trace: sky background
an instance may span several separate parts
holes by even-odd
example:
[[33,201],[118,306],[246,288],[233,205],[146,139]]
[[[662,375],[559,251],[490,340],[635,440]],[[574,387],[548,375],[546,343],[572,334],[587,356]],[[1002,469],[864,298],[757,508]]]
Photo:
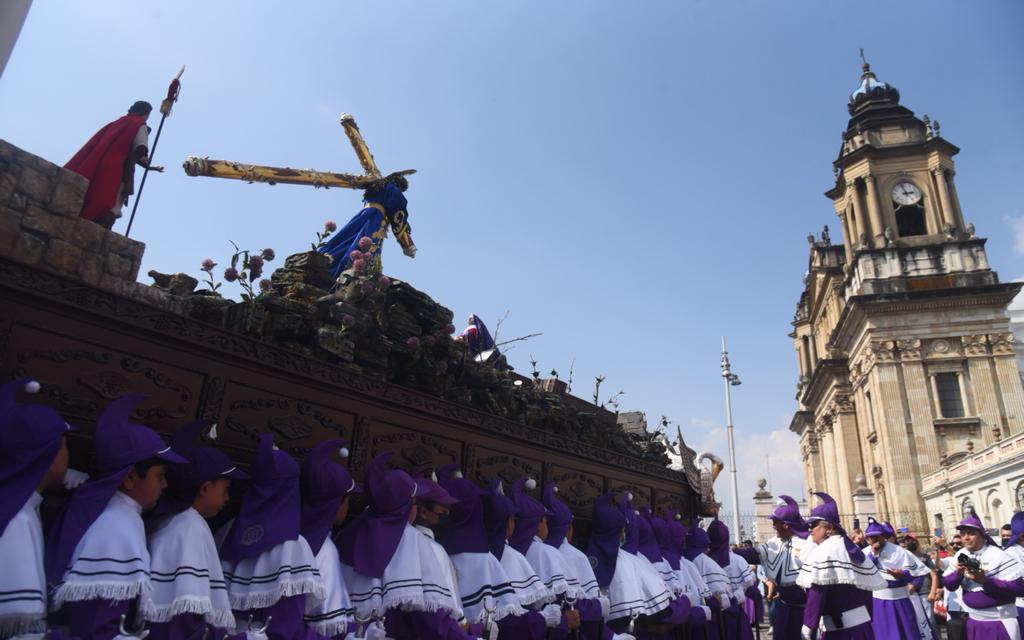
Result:
[[[829,224],[835,243],[842,235],[826,191],[847,119],[846,99],[859,83],[861,46],[880,79],[899,88],[904,106],[941,122],[943,136],[960,147],[956,180],[966,218],[988,239],[989,260],[1004,280],[1024,277],[1024,37],[1024,2],[927,2],[578,1],[550,2],[177,2],[35,0],[0,84],[0,137],[62,165],[96,130],[140,98],[158,105],[174,72],[187,63],[180,100],[166,124],[154,161],[169,170],[148,180],[131,236],[148,243],[143,269],[198,274],[206,256],[225,264],[234,241],[244,248],[274,248],[279,258],[306,249],[326,219],[342,224],[359,210],[359,192],[186,177],[179,164],[189,154],[263,164],[358,173],[359,165],[337,121],[341,111],[353,113],[382,171],[417,168],[407,195],[417,258],[408,260],[391,238],[384,251],[385,271],[430,294],[461,318],[475,312],[492,326],[507,313],[500,338],[544,332],[508,353],[517,370],[528,373],[530,355],[565,378],[574,360],[574,392],[589,398],[596,374],[606,375],[601,397],[623,389],[621,409],[645,411],[652,425],[663,414],[681,427],[689,446],[726,456],[719,336],[727,335],[733,366],[744,382],[733,394],[742,511],[749,511],[757,477],[769,477],[775,494],[803,492],[803,469],[789,422],[795,409],[796,359],[788,334],[807,265],[807,234]],[[730,503],[726,472],[716,486],[720,498]]]

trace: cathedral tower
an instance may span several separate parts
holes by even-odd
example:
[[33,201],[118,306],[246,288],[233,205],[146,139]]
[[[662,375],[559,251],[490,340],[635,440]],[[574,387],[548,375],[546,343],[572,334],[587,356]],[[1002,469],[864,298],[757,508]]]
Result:
[[[1006,307],[1023,285],[999,282],[986,257],[985,242],[965,218],[955,186],[954,157],[960,149],[942,137],[939,123],[901,106],[898,89],[878,79],[865,61],[859,87],[849,96],[849,119],[833,169],[837,181],[825,194],[832,201],[843,235],[843,245],[833,245],[827,232],[810,238],[809,269],[793,323],[793,338],[799,367],[798,410],[789,428],[799,435],[808,491],[825,491],[836,497],[847,515],[855,512],[853,495],[873,493],[876,513],[898,525],[925,532],[937,524],[936,514],[925,513],[921,480],[973,445],[983,446],[1024,430],[1024,393],[1014,354]],[[947,518],[959,517],[951,504]]]

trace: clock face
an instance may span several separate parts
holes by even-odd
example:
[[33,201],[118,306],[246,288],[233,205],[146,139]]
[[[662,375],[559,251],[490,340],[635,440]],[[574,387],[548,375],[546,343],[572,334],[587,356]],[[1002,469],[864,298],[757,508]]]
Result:
[[893,201],[900,205],[913,205],[919,203],[922,196],[921,192],[916,185],[906,180],[895,185],[892,190],[892,197]]

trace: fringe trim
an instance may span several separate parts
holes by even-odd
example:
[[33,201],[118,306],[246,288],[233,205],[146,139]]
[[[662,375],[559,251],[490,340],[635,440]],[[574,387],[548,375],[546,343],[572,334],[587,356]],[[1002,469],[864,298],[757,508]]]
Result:
[[107,583],[103,582],[93,583],[66,582],[57,589],[53,596],[54,610],[58,609],[66,602],[74,602],[97,599],[118,600],[116,601],[132,600],[144,593],[148,593],[151,589],[151,585],[148,579],[129,583],[120,582],[114,583]]
[[833,575],[829,576],[817,575],[813,576],[807,575],[805,580],[802,574],[797,580],[796,584],[806,589],[810,588],[814,585],[830,586],[831,585],[850,585],[862,590],[871,591],[884,587],[885,580],[878,575],[879,580],[873,580],[867,577],[855,576],[845,576]]
[[0,616],[0,637],[5,638],[10,638],[22,634],[35,634],[44,633],[46,629],[44,614],[41,612],[38,614],[13,614]]
[[347,631],[349,623],[354,619],[348,616],[343,616],[336,620],[313,622],[306,621],[306,625],[313,629],[317,634],[331,638],[335,636],[340,636]]
[[545,590],[532,590],[531,592],[525,595],[520,595],[517,591],[517,596],[521,605],[525,608],[536,603],[541,602],[548,603],[554,601],[556,598]]
[[[526,610],[518,604],[512,603],[497,608],[492,614],[492,621],[495,622],[499,621],[510,615],[515,616],[525,615]],[[470,620],[471,623],[484,623],[486,619],[487,613],[482,607],[475,619]]]
[[232,594],[229,586],[229,598],[232,609],[239,611],[245,611],[270,607],[283,598],[299,595],[311,595],[320,600],[326,599],[326,590],[321,580],[314,578],[308,578],[295,581],[280,581],[275,590],[263,592],[253,592],[241,594]]
[[181,614],[194,614],[203,616],[206,622],[214,626],[232,629],[237,625],[232,611],[215,610],[209,598],[194,596],[184,596],[176,599],[168,606],[158,606],[150,599],[146,598],[146,603],[143,607],[143,617],[150,622],[164,623]]

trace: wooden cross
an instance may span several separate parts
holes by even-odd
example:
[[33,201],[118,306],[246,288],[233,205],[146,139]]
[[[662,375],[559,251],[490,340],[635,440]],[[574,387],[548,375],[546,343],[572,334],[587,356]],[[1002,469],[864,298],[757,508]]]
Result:
[[252,183],[311,185],[315,188],[339,187],[353,189],[367,189],[385,180],[414,174],[416,170],[402,170],[383,176],[377,167],[374,159],[365,142],[353,117],[349,114],[342,114],[340,121],[364,171],[362,175],[333,172],[323,172],[312,169],[297,169],[248,164],[224,160],[211,159],[207,157],[188,156],[182,165],[188,176],[201,176],[240,180]]

